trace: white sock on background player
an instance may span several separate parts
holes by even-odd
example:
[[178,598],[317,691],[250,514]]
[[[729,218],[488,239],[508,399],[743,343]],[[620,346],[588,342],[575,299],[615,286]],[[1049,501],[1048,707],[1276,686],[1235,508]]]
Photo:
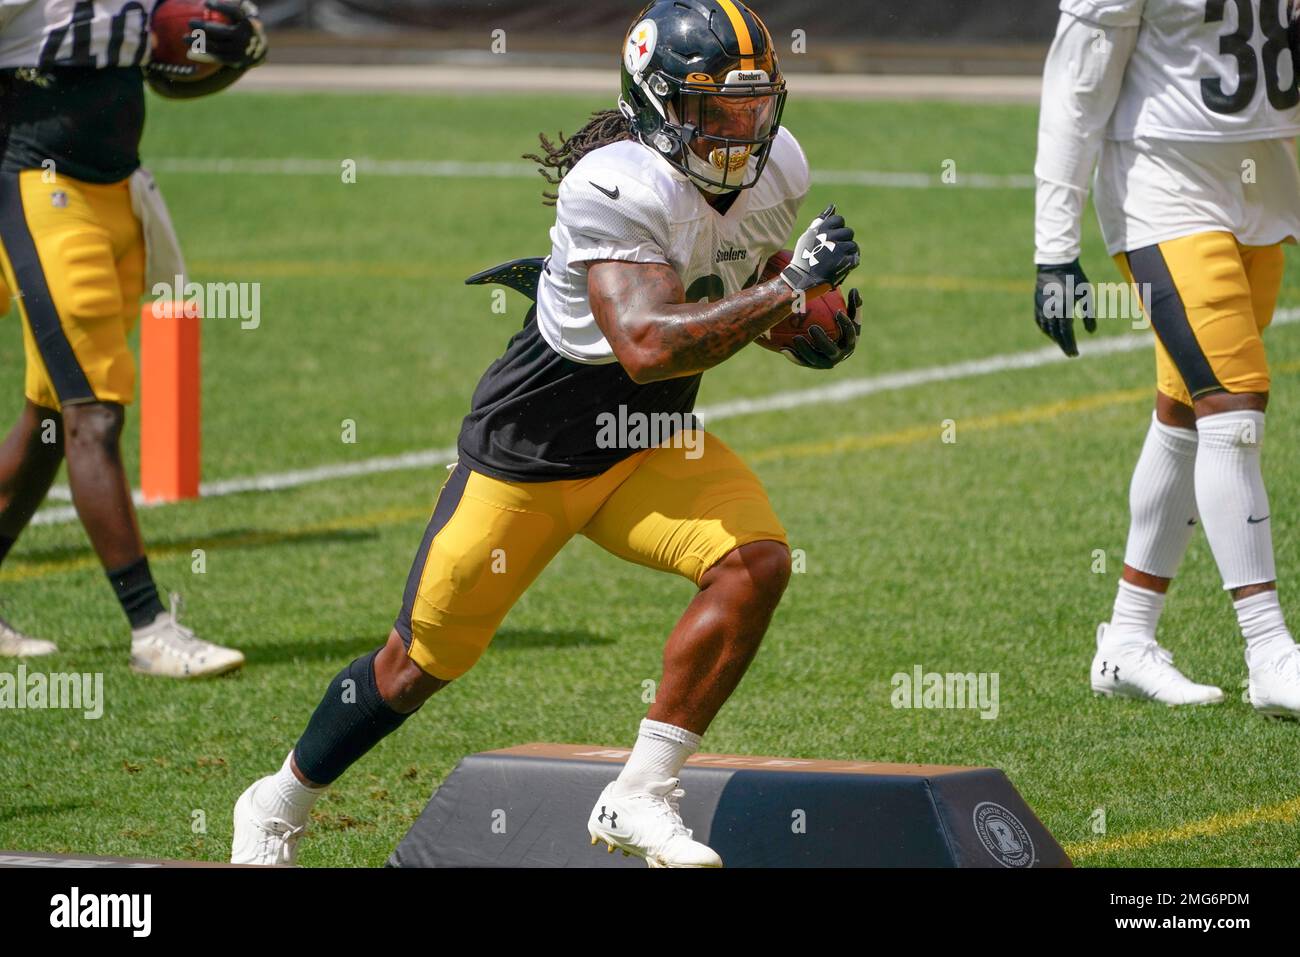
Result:
[[1285,622],[1276,590],[1268,590],[1234,602],[1234,606],[1242,633],[1246,641],[1246,662],[1252,670],[1265,666],[1280,655],[1290,652],[1295,647],[1295,642]]
[[[1174,578],[1195,529],[1197,516],[1195,477],[1197,432],[1163,424],[1154,415],[1130,484],[1130,525],[1125,554],[1125,565],[1160,578]],[[1106,643],[1153,642],[1165,601],[1165,595],[1121,580],[1118,586],[1112,617],[1105,635]]]
[[1195,477],[1198,443],[1198,432],[1161,423],[1153,415],[1153,419],[1131,481],[1129,498],[1131,521],[1125,555],[1125,564],[1147,574],[1163,578],[1174,578],[1194,531],[1198,516]]
[[632,753],[617,780],[617,793],[624,793],[643,790],[650,784],[678,777],[687,759],[700,748],[701,736],[671,724],[654,721],[647,718],[642,720]]
[[1268,497],[1263,482],[1261,466],[1261,448],[1264,438],[1265,414],[1252,410],[1240,410],[1203,417],[1198,420],[1199,444],[1195,466],[1196,498],[1203,525],[1226,589],[1230,590],[1276,580]]
[[1104,644],[1115,645],[1130,643],[1146,644],[1155,641],[1156,631],[1165,602],[1165,595],[1130,583],[1120,579],[1111,619],[1105,634]]

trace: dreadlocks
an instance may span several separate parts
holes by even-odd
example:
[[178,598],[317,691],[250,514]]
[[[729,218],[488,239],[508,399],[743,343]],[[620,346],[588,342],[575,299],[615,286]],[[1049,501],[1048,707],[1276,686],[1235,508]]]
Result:
[[[558,145],[550,140],[545,134],[539,132],[542,154],[524,154],[523,158],[535,161],[540,165],[539,173],[552,185],[558,185],[562,179],[583,156],[596,149],[615,142],[633,138],[627,120],[616,108],[592,113],[590,121],[576,133],[565,140],[562,130],[559,134],[561,141]],[[558,193],[543,192],[544,204],[554,206],[558,198]]]

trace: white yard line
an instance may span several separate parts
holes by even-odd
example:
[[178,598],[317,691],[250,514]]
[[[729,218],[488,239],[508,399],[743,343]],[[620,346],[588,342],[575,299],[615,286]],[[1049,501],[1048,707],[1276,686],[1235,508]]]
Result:
[[[1035,187],[1035,178],[1030,175],[994,175],[956,172],[953,182],[944,182],[939,173],[869,171],[865,170],[819,170],[812,173],[813,183],[828,185],[846,185],[892,189],[924,189],[947,188],[1028,190]],[[300,158],[289,157],[272,159],[201,157],[157,157],[146,163],[153,172],[166,174],[340,176],[344,159]],[[537,167],[532,163],[413,160],[380,160],[354,157],[357,176],[431,178],[537,179]]]
[[[373,92],[426,93],[549,93],[606,95],[612,100],[618,95],[618,72],[608,69],[565,69],[541,67],[501,67],[500,58],[486,53],[479,60],[453,64],[354,65],[342,64],[268,64],[252,71],[230,90],[237,92],[303,93],[312,92],[355,94]],[[887,101],[931,101],[1032,104],[1040,102],[1041,76],[794,73],[785,74],[792,97]]]
[[[828,386],[781,392],[758,398],[740,399],[699,407],[695,413],[708,425],[728,419],[842,401],[934,383],[955,381],[1014,370],[1032,369],[1068,361],[1055,345],[1037,349],[844,381]],[[242,493],[277,491],[346,478],[444,466],[456,461],[454,446],[303,469],[201,483],[201,497],[213,498]],[[1151,348],[1150,336],[1137,334],[1082,342],[1082,358],[1087,359]],[[37,525],[59,524],[75,520],[76,514],[72,506],[54,506],[40,510],[31,522]],[[1279,310],[1273,325],[1285,325],[1300,322],[1300,309]],[[71,501],[66,485],[53,488],[48,498],[58,501]],[[153,508],[165,503],[145,502],[137,489],[133,494],[138,508]]]

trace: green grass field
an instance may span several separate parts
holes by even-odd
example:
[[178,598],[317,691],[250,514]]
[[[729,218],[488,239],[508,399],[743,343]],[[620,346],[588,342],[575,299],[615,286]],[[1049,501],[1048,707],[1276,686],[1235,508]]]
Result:
[[[720,421],[714,429],[757,468],[805,561],[748,676],[705,739],[706,751],[1001,766],[1081,866],[1297,865],[1300,861],[1295,757],[1300,727],[1262,720],[1240,699],[1245,666],[1233,615],[1203,538],[1194,543],[1162,624],[1162,640],[1188,674],[1227,690],[1226,704],[1196,711],[1093,698],[1086,679],[1097,621],[1108,617],[1127,527],[1127,485],[1149,418],[1153,363],[1150,349],[949,381]],[[460,284],[466,275],[507,258],[546,253],[552,212],[540,204],[541,179],[366,175],[365,160],[512,161],[535,145],[535,130],[572,132],[600,102],[580,97],[309,96],[232,94],[184,104],[151,100],[145,161],[191,158],[359,160],[357,183],[329,174],[159,172],[196,280],[261,282],[261,326],[213,320],[204,326],[204,479],[236,478],[452,445],[475,380],[519,324],[524,301],[511,292],[511,315],[493,315],[489,291]],[[0,848],[167,858],[226,859],[234,799],[251,780],[278,766],[336,671],[386,636],[443,471],[437,466],[144,510],[140,517],[160,585],[185,593],[187,619],[203,637],[244,649],[249,665],[232,678],[188,684],[137,677],[127,670],[127,627],[78,524],[30,528],[0,572],[4,613],[21,628],[59,642],[62,654],[27,667],[104,673],[106,713],[96,722],[69,711],[0,711]],[[816,169],[938,173],[953,160],[960,184],[923,190],[815,184],[802,219],[834,200],[856,228],[865,254],[856,278],[869,317],[857,356],[833,373],[809,372],[753,347],[706,376],[703,404],[1041,348],[1047,343],[1032,324],[1032,190],[960,188],[961,174],[1026,174],[1032,166],[1037,111],[1030,108],[790,102],[786,117]],[[516,607],[482,661],[355,767],[319,805],[300,858],[306,866],[380,865],[443,777],[465,753],[537,740],[630,745],[643,712],[642,681],[658,678],[661,643],[692,591],[688,582],[627,565],[576,539]],[[1266,461],[1281,576],[1295,580],[1300,489],[1300,327],[1280,326],[1268,336],[1276,380]],[[1000,674],[1000,714],[986,721],[974,710],[894,710],[890,676],[913,669]],[[19,325],[14,312],[0,326],[0,416],[7,424],[21,404],[23,366]],[[1085,262],[1094,279],[1117,279],[1089,213]],[[135,475],[138,424],[133,421],[127,449]],[[194,548],[206,550],[206,572],[191,572]],[[940,441],[943,421],[955,421],[957,442]],[[1105,809],[1107,833],[1092,833],[1096,809]],[[1288,285],[1282,306],[1300,306],[1300,291]],[[356,443],[340,440],[347,419],[356,422]],[[1093,573],[1095,549],[1109,557],[1105,573]],[[1101,334],[1140,335],[1113,321]]]

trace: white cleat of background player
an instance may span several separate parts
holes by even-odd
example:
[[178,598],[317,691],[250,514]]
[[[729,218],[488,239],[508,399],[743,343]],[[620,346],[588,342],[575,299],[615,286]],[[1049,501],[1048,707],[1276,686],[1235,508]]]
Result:
[[57,646],[53,642],[40,639],[32,638],[20,632],[4,620],[0,618],[0,657],[33,657],[53,654],[57,652]]
[[611,851],[621,849],[624,853],[642,857],[650,868],[687,868],[722,867],[721,857],[709,847],[693,839],[693,832],[684,826],[677,803],[683,794],[677,777],[662,781],[649,784],[646,789],[623,792],[619,781],[610,782],[601,794],[589,817],[588,829],[594,843],[605,842]]
[[1267,660],[1252,663],[1249,652],[1246,657],[1249,668],[1248,695],[1250,702],[1259,713],[1268,716],[1300,720],[1300,647],[1293,643],[1291,648]]
[[174,678],[190,678],[214,676],[240,668],[246,660],[241,652],[196,638],[195,633],[178,622],[181,606],[180,595],[171,594],[171,610],[159,613],[153,622],[132,632],[131,657],[130,667],[135,673]]
[[1168,705],[1207,704],[1222,702],[1225,696],[1220,688],[1191,681],[1174,666],[1172,653],[1158,644],[1154,639],[1121,642],[1106,640],[1109,624],[1103,623],[1098,626],[1097,651],[1092,663],[1091,688],[1098,694],[1159,701]]

